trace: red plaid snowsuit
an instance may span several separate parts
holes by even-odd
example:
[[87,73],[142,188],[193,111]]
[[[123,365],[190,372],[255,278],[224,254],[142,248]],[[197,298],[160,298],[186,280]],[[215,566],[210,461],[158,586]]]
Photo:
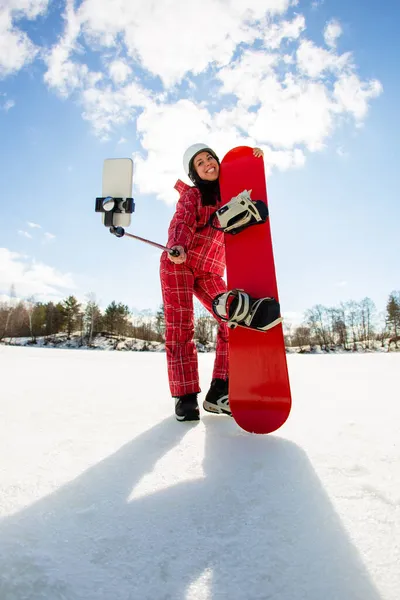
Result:
[[[178,180],[174,188],[181,194],[168,231],[168,247],[179,245],[185,249],[188,258],[183,264],[176,264],[170,261],[166,252],[161,255],[160,274],[165,316],[165,336],[168,374],[171,393],[173,397],[200,392],[196,346],[193,340],[194,330],[193,293],[213,315],[211,305],[215,296],[226,291],[226,284],[222,277],[225,269],[225,257],[224,234],[206,225],[217,206],[202,206],[200,191]],[[217,336],[216,355],[212,377],[226,379],[228,375],[228,329],[225,323],[220,322]]]

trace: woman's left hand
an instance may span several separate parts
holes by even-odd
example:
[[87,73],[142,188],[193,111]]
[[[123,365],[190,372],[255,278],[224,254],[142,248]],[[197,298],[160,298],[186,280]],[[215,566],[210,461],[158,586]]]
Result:
[[262,157],[264,156],[264,152],[260,148],[256,147],[253,149],[253,153],[255,157]]

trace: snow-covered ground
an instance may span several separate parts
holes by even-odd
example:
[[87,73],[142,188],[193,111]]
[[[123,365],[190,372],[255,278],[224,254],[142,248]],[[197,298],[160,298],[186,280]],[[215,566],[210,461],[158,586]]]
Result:
[[[400,407],[400,354],[288,355],[294,408],[288,421],[275,435],[259,436],[244,433],[230,418],[203,414],[198,424],[178,423],[174,418],[166,379],[165,353],[101,352],[0,346],[0,466],[1,470],[0,521],[0,600],[398,600],[400,596]],[[200,354],[199,360],[204,393],[211,378],[213,354]]]

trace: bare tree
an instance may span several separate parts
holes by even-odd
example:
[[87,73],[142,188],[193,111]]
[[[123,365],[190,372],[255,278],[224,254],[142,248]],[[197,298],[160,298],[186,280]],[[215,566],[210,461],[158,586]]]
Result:
[[9,331],[9,325],[11,317],[12,310],[13,310],[9,303],[3,302],[0,305],[0,341],[2,341],[7,335]]
[[89,293],[87,297],[88,299],[83,315],[83,323],[85,335],[87,339],[89,346],[92,345],[93,336],[97,331],[101,323],[101,312],[99,307],[96,301],[96,297],[94,293]]
[[359,309],[357,303],[353,301],[348,301],[345,305],[347,317],[347,321],[349,324],[350,330],[349,335],[353,345],[353,350],[357,350],[358,332],[357,333]]
[[360,317],[361,336],[360,340],[363,344],[364,349],[370,348],[373,340],[374,334],[373,320],[376,314],[376,308],[373,302],[370,298],[366,297],[359,303]]
[[194,336],[197,341],[204,346],[213,341],[214,339],[216,330],[218,326],[217,322],[210,314],[202,304],[196,299],[194,303],[194,311],[195,327]]
[[30,296],[25,302],[25,308],[27,315],[31,339],[32,343],[35,339],[33,331],[33,317],[35,306],[35,300],[34,296]]
[[284,320],[283,323],[285,346],[288,347],[292,346],[293,327],[292,323],[289,322]]
[[345,306],[343,303],[337,308],[332,310],[332,332],[334,339],[334,343],[338,344],[347,350],[348,348],[347,343],[348,337],[347,320]]
[[26,321],[27,318],[25,306],[23,301],[19,301],[12,309],[11,313],[11,317],[9,327],[9,341],[11,342],[14,337],[21,337],[21,335],[24,335],[24,327],[25,329],[25,333],[27,332],[27,328]]
[[292,338],[292,342],[293,346],[299,347],[302,352],[306,346],[311,346],[311,331],[309,327],[305,326],[300,326],[295,328],[294,334]]
[[9,299],[8,301],[3,303],[2,308],[2,317],[1,319],[2,323],[2,327],[0,333],[0,341],[6,337],[12,337],[14,332],[13,329],[16,304],[16,293],[15,286],[13,283],[10,288]]
[[306,320],[309,327],[313,336],[322,349],[327,349],[330,341],[329,336],[329,327],[328,314],[327,309],[321,305],[317,305],[312,308],[306,311]]

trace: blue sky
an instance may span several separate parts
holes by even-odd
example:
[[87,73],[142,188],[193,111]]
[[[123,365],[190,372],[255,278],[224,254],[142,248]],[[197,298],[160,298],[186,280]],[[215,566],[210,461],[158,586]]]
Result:
[[103,307],[113,300],[137,309],[157,309],[161,301],[158,271],[160,251],[139,242],[111,237],[94,210],[95,196],[100,195],[103,159],[113,157],[134,158],[134,194],[137,207],[129,231],[164,244],[177,197],[173,187],[177,177],[184,178],[181,158],[185,147],[200,140],[209,143],[221,157],[231,148],[244,143],[264,148],[278,282],[283,312],[295,322],[314,304],[336,305],[340,302],[370,296],[381,311],[391,290],[400,289],[400,211],[397,194],[399,73],[397,64],[400,48],[396,27],[400,13],[398,3],[328,1],[318,2],[212,0],[207,3],[159,0],[156,4],[125,0],[85,0],[81,1],[9,0],[0,9],[0,184],[2,192],[0,226],[0,297],[8,294],[13,283],[18,297],[57,301],[73,293],[82,301],[92,292]]

